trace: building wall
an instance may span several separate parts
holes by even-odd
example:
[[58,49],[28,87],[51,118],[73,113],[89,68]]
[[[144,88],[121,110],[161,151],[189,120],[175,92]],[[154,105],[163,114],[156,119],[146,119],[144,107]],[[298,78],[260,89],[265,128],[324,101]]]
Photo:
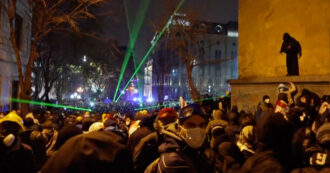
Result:
[[[234,35],[228,36],[228,31],[233,32],[237,34],[237,22],[232,22],[225,24],[221,24],[223,27],[223,32],[216,32],[215,29],[216,24],[207,22],[206,25],[209,26],[210,32],[196,34],[196,40],[204,50],[204,54],[197,58],[196,63],[202,63],[224,59],[231,59],[222,63],[210,64],[206,64],[194,67],[193,70],[192,75],[195,86],[202,95],[209,94],[209,95],[218,96],[224,95],[226,91],[231,89],[227,81],[231,79],[237,79],[237,73],[238,69],[237,64],[237,35],[233,36]],[[151,59],[153,59],[152,88],[152,96],[156,101],[158,97],[158,86],[156,78],[157,78],[157,70],[169,65],[171,67],[165,69],[165,80],[162,85],[164,85],[164,95],[168,96],[168,100],[173,100],[177,101],[181,95],[184,99],[190,99],[190,95],[187,77],[186,68],[183,61],[180,57],[170,50],[166,39],[161,39],[156,46],[151,54]],[[194,52],[198,52],[200,47],[194,45],[190,45]],[[145,84],[145,93],[151,86]],[[166,59],[166,61],[160,63],[161,57]]]
[[[9,39],[10,32],[9,29],[9,24],[7,14],[5,8],[7,6],[6,1],[2,1],[3,4],[0,7],[1,8],[0,13],[0,81],[0,94],[1,98],[0,103],[0,111],[5,107],[9,107],[9,103],[7,99],[11,97],[12,89],[12,80],[18,80],[18,76],[16,58]],[[16,9],[17,14],[22,17],[23,21],[21,43],[21,49],[20,53],[23,64],[27,64],[30,47],[31,35],[31,31],[32,9],[29,5],[27,0],[17,0]],[[23,70],[25,69],[23,66]]]
[[226,35],[222,35],[208,34],[206,35],[202,35],[199,39],[204,41],[204,48],[205,52],[200,59],[201,62],[206,61],[212,61],[230,59],[230,60],[219,63],[207,65],[197,66],[194,68],[193,75],[196,87],[202,94],[223,95],[226,91],[230,89],[226,81],[232,79],[237,79],[237,37],[229,37]]
[[330,59],[329,55],[330,41],[329,36],[330,32],[330,17],[329,13],[330,5],[329,1],[325,0],[264,0],[239,0],[239,56],[239,79],[255,77],[277,77],[286,75],[286,55],[279,53],[282,42],[283,33],[287,32],[293,37],[300,42],[302,49],[302,56],[299,60],[300,75],[325,75],[330,74]]

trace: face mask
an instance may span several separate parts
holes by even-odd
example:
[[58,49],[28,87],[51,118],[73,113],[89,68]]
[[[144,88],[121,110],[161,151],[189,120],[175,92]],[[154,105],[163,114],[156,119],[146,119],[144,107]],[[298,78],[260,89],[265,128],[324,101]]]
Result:
[[196,128],[186,129],[181,126],[180,126],[181,128],[180,135],[190,147],[196,149],[201,147],[205,140],[206,136],[206,134],[205,129],[200,128]]
[[269,102],[270,104],[270,99],[265,99],[265,101],[264,102],[268,104]]

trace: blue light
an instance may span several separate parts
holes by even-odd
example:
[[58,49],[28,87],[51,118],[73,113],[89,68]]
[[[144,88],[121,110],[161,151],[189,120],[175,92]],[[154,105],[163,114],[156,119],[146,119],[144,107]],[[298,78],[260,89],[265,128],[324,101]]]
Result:
[[104,103],[109,104],[111,103],[111,99],[108,98],[108,96],[105,100],[104,98]]

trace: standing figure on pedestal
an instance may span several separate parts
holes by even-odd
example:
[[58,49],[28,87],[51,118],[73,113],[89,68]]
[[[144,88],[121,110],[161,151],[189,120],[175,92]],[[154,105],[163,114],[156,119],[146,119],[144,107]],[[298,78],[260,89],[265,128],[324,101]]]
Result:
[[298,58],[300,58],[302,56],[302,52],[301,47],[299,42],[292,37],[287,33],[284,33],[283,36],[283,42],[281,48],[280,53],[286,53],[286,60],[287,72],[287,76],[299,75],[299,71]]

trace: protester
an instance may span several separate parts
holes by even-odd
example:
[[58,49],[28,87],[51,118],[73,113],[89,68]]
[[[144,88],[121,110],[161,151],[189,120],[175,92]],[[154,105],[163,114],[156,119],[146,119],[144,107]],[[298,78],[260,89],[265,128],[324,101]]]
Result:
[[294,173],[305,172],[329,172],[330,130],[330,95],[325,95],[321,98],[312,91],[302,89],[300,94],[295,99],[296,89],[294,84],[289,81],[290,87],[280,84],[278,88],[278,99],[273,109],[269,95],[264,95],[260,104],[256,105],[256,112],[252,113],[245,110],[238,110],[237,106],[228,107],[229,103],[223,99],[211,100],[209,95],[203,95],[205,101],[187,105],[188,101],[181,100],[182,105],[181,109],[177,106],[170,108],[136,111],[133,118],[133,106],[120,101],[117,105],[112,103],[105,107],[95,107],[94,112],[80,112],[52,110],[36,110],[26,115],[18,115],[15,110],[8,113],[0,113],[0,172],[124,172],[211,172],[225,173],[248,172],[290,172]]
[[201,107],[195,104],[191,104],[181,109],[179,116],[179,120],[178,124],[172,124],[165,130],[163,132],[165,136],[165,142],[159,147],[159,151],[162,153],[159,158],[149,165],[145,172],[213,172],[213,168],[211,166],[208,162],[206,157],[203,152],[203,147],[206,140],[206,133],[205,131],[208,121],[204,112]]

